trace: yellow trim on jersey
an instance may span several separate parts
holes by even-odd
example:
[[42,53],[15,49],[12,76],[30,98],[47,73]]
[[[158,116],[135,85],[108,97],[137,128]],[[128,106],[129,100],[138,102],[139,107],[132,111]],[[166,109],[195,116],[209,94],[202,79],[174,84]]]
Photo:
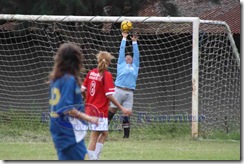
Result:
[[59,101],[61,96],[60,92],[58,88],[53,88],[51,92],[51,95],[55,95],[56,96],[51,96],[51,99],[49,100],[49,104],[54,106],[58,104]]

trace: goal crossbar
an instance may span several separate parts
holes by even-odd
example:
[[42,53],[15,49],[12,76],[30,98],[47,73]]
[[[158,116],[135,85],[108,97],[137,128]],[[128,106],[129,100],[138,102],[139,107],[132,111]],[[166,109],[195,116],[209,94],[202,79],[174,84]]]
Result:
[[64,16],[44,15],[23,15],[15,14],[17,15],[9,14],[0,14],[0,19],[3,20],[14,21],[12,20],[27,21],[40,21],[55,22],[53,21],[62,22],[121,22],[124,20],[129,20],[133,22],[180,22],[178,21],[185,22],[192,22],[195,20],[200,19],[197,17],[139,17],[133,16],[129,17],[119,16],[121,17],[115,16],[68,16]]

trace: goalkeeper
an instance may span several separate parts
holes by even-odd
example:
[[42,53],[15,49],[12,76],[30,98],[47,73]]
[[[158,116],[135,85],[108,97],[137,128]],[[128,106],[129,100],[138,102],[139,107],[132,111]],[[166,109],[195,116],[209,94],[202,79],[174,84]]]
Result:
[[[117,101],[124,107],[132,111],[133,103],[133,93],[136,87],[136,81],[138,76],[139,68],[139,50],[137,42],[139,36],[135,35],[131,36],[133,51],[133,57],[129,54],[125,55],[126,41],[128,35],[129,34],[125,32],[121,32],[123,37],[120,45],[119,56],[117,66],[117,75],[115,83],[115,92],[114,96]],[[124,135],[123,138],[129,138],[130,132],[130,120],[129,116],[123,116],[123,120],[122,125],[124,131]],[[117,107],[111,102],[110,105],[108,117],[108,122],[109,124],[114,115],[117,111]]]

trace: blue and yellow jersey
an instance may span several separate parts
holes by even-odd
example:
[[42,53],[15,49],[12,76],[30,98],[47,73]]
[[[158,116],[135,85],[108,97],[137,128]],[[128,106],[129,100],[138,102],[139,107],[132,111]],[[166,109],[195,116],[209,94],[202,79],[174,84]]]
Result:
[[80,87],[77,83],[73,75],[66,74],[60,78],[56,80],[51,82],[50,87],[50,98],[49,102],[50,106],[50,130],[55,146],[59,150],[63,150],[69,146],[82,141],[86,134],[87,127],[86,123],[76,118],[63,114],[66,112],[74,108],[79,110],[83,112],[84,109],[83,104]]

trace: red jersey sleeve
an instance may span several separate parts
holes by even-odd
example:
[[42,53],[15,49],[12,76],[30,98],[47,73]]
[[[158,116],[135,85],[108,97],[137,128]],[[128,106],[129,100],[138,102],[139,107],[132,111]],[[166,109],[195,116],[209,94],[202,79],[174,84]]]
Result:
[[81,87],[86,90],[87,88],[88,83],[88,79],[90,72],[87,73],[89,74],[87,74],[85,79]]
[[113,78],[110,72],[105,72],[104,77],[103,81],[104,79],[104,91],[106,96],[109,95],[110,95],[115,93],[115,89],[114,85]]

